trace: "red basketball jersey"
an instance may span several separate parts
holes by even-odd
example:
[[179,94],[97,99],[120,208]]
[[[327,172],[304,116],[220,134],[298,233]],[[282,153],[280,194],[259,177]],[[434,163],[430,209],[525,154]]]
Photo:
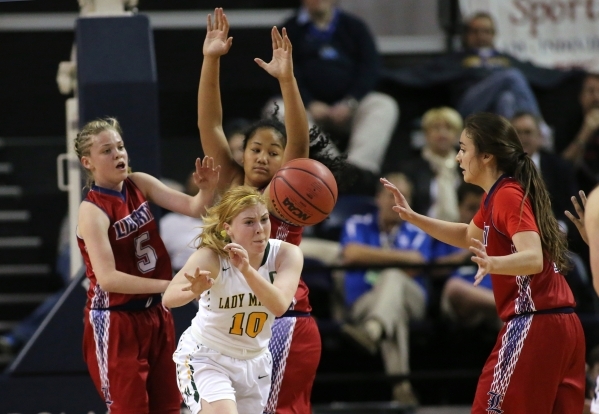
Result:
[[[303,227],[289,224],[270,214],[271,230],[270,238],[281,240],[299,246],[302,238]],[[300,278],[298,288],[294,296],[294,304],[291,309],[301,312],[310,312],[312,309],[308,299],[309,290],[303,279]]]
[[[127,178],[124,182],[121,192],[94,186],[88,193],[84,201],[91,202],[100,208],[108,217],[110,221],[108,236],[114,256],[117,270],[132,275],[154,279],[170,280],[172,276],[170,259],[158,231],[158,227],[147,201],[141,192],[131,179]],[[122,304],[134,299],[142,299],[152,296],[145,294],[125,294],[104,292],[97,282],[86,248],[84,240],[78,237],[78,244],[86,266],[86,275],[90,281],[88,292],[87,307],[92,309],[105,308]]]
[[[484,230],[483,243],[489,256],[504,256],[517,252],[511,239],[517,232],[530,231],[539,232],[529,198],[525,200],[521,213],[521,203],[525,192],[515,179],[508,177],[502,177],[494,184],[489,193],[484,195],[479,210],[473,220],[476,226]],[[498,313],[502,320],[507,320],[513,315],[554,308],[575,306],[574,297],[564,277],[557,269],[554,263],[544,255],[543,269],[540,273],[533,275],[511,276],[495,274],[491,275],[495,300]]]

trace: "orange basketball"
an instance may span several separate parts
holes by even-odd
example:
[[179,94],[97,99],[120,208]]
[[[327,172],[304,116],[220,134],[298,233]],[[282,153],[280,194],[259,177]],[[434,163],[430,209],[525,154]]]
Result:
[[283,165],[273,178],[270,185],[270,199],[277,216],[295,225],[306,226],[317,224],[326,218],[333,209],[337,200],[337,185],[334,177],[330,170],[320,162],[306,158],[298,158],[290,161]]

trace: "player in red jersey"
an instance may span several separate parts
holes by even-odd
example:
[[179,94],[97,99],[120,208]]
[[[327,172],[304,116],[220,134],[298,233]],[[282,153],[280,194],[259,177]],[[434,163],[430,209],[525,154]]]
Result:
[[170,259],[158,232],[158,226],[147,202],[151,201],[164,208],[198,218],[211,203],[218,179],[219,167],[214,168],[214,161],[206,156],[202,162],[197,159],[194,179],[201,191],[193,197],[171,189],[152,176],[142,173],[130,173],[127,156],[117,119],[108,118],[90,122],[84,126],[75,141],[76,152],[88,175],[89,192],[80,206],[77,230],[78,242],[90,283],[84,315],[83,353],[91,376],[111,414],[151,413],[176,414],[180,412],[181,398],[176,381],[176,371],[172,356],[175,349],[175,336],[172,315],[161,304],[161,293],[165,291],[172,277]]
[[456,158],[466,182],[481,186],[486,191],[479,210],[470,224],[452,223],[434,219],[415,213],[395,186],[383,178],[384,186],[395,195],[396,206],[392,208],[405,220],[414,224],[441,241],[470,250],[474,255],[472,259],[479,268],[474,280],[477,285],[487,273],[491,275],[498,314],[504,322],[495,346],[484,367],[478,383],[472,413],[540,413],[579,413],[583,410],[585,382],[585,340],[580,322],[574,311],[575,301],[563,274],[570,267],[565,237],[552,213],[548,192],[533,162],[524,151],[516,132],[507,120],[494,114],[480,113],[467,118],[460,140],[460,150]]
[[[261,120],[247,127],[244,142],[243,167],[235,162],[223,131],[222,121],[223,117],[220,97],[219,74],[220,57],[228,53],[233,39],[228,36],[229,24],[222,8],[216,8],[214,14],[214,21],[208,16],[207,33],[203,47],[204,57],[198,91],[198,124],[202,146],[205,154],[212,156],[222,167],[219,189],[223,191],[233,186],[245,184],[264,191],[267,201],[271,179],[284,163],[293,159],[310,157],[319,160],[334,172],[343,164],[340,158],[331,158],[321,152],[319,157],[314,156],[328,144],[328,140],[315,129],[309,131],[306,113],[293,72],[292,57],[292,47],[284,28],[281,34],[274,26],[271,32],[273,55],[269,63],[255,59],[258,65],[278,80],[285,107],[284,125],[274,117]],[[310,316],[311,308],[308,298],[308,288],[302,279],[288,312],[275,322],[269,347],[273,356],[272,388],[265,412],[311,414],[310,395],[321,353],[320,335],[314,319]],[[299,245],[303,228],[283,221],[274,214],[274,208],[269,204],[271,223],[271,237]]]

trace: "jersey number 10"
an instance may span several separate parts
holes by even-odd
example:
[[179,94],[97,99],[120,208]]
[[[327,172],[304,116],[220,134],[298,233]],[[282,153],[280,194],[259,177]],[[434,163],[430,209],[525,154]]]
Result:
[[[254,338],[263,330],[265,323],[268,317],[268,314],[263,312],[251,312],[247,317],[245,325],[245,332],[249,337]],[[230,334],[242,336],[244,332],[243,326],[243,322],[245,318],[245,313],[238,313],[233,316],[233,322],[231,327],[229,331]]]

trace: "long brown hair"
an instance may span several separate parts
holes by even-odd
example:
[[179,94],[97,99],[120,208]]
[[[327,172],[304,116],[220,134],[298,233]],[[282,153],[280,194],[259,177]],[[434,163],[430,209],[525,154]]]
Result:
[[524,197],[521,204],[520,214],[521,216],[525,199],[529,197],[539,232],[543,250],[555,263],[558,269],[564,273],[572,267],[568,256],[567,241],[565,235],[560,229],[551,207],[550,197],[543,180],[533,161],[524,151],[515,129],[505,118],[491,113],[478,113],[467,118],[465,124],[465,133],[473,142],[478,154],[486,153],[495,156],[498,170],[513,177],[520,184],[524,191]]

